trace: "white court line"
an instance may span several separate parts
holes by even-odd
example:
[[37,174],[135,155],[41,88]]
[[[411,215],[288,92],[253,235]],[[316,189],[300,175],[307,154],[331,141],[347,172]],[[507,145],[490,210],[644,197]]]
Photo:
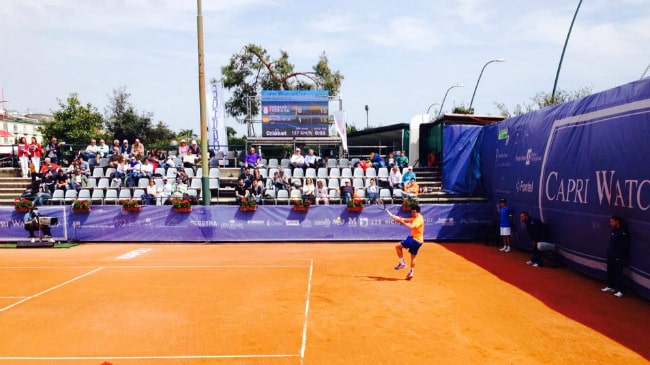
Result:
[[302,365],[304,362],[304,357],[306,346],[307,333],[308,323],[308,318],[310,303],[310,298],[311,288],[313,269],[313,259],[311,259],[310,264],[309,276],[307,290],[307,296],[305,306],[305,310],[303,330],[302,337],[302,342],[300,354],[300,364]]
[[[100,267],[93,270],[68,281],[24,299],[7,307],[0,309],[1,312],[28,300],[36,297],[79,279],[92,274],[102,269],[124,268],[129,269],[166,268],[177,268],[181,269],[192,268],[301,268],[309,267],[309,271],[305,309],[301,348],[300,354],[262,354],[254,355],[250,354],[236,355],[181,355],[159,356],[113,356],[65,357],[4,357],[0,356],[0,361],[61,361],[84,360],[154,360],[177,359],[222,359],[287,358],[300,357],[300,364],[304,364],[304,357],[306,346],[311,289],[313,273],[313,259],[310,259],[310,266],[302,265],[239,265],[185,266],[166,266],[162,265],[144,266],[114,266]],[[0,268],[23,269],[27,268],[38,269],[84,268],[89,268],[85,266],[71,267],[57,267],[4,267]]]
[[26,298],[25,296],[0,296],[0,299],[19,299]]
[[26,297],[23,299],[15,303],[0,309],[0,312],[2,312],[12,308],[20,304],[37,297],[54,290],[73,282],[80,279],[95,273],[104,267],[100,267],[84,274],[78,276],[67,281],[47,289],[31,296]]
[[[249,269],[262,268],[303,268],[310,267],[307,265],[145,265],[112,265],[102,267],[108,269],[116,268],[137,269],[162,268],[178,269],[197,268],[244,268]],[[23,267],[19,266],[7,267],[2,266],[0,270],[5,269],[83,269],[94,268],[97,266],[42,266],[38,267],[28,266]]]
[[0,357],[0,361],[10,360],[17,361],[37,361],[86,360],[143,360],[152,359],[156,360],[171,359],[229,359],[264,358],[298,357],[300,355],[292,354],[262,354],[258,355],[182,355],[160,356],[100,356],[78,357]]

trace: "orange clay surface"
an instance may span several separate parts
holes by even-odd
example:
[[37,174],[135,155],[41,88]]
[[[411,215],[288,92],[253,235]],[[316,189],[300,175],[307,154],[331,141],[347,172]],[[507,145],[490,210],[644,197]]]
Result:
[[[538,298],[459,255],[445,245],[428,243],[421,249],[413,281],[405,281],[406,270],[395,271],[394,243],[316,244],[137,244],[88,244],[68,249],[2,249],[0,258],[0,365],[47,364],[131,365],[268,364],[283,365],[386,364],[648,364],[647,359],[624,344],[551,308]],[[584,286],[596,292],[600,284],[565,269],[534,269],[525,265],[526,254],[514,252],[497,257],[511,261],[522,270],[542,270],[539,275],[563,275],[587,282]],[[640,318],[650,318],[650,307],[639,298],[597,297],[622,307],[634,300]],[[463,249],[484,250],[486,255],[500,255],[494,247],[465,243]],[[577,287],[573,300],[580,302],[583,289]]]

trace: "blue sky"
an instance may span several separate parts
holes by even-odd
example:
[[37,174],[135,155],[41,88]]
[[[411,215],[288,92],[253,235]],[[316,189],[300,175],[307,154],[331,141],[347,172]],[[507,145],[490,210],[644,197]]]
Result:
[[[298,70],[310,70],[324,51],[332,68],[345,76],[341,90],[347,121],[361,129],[366,126],[365,104],[369,106],[368,122],[371,127],[407,122],[415,115],[424,113],[432,103],[441,103],[447,89],[458,82],[465,87],[452,89],[445,102],[445,112],[458,105],[469,105],[478,76],[485,62],[504,57],[508,62],[489,64],[482,77],[473,103],[477,114],[499,114],[494,102],[504,103],[511,111],[516,104],[527,103],[537,92],[551,92],[565,37],[578,1],[554,0],[525,1],[505,0],[347,1],[249,0],[227,1],[203,0],[206,80],[220,77],[220,68],[247,43],[255,43],[266,49],[275,58],[285,49]],[[191,129],[199,132],[199,113],[196,21],[196,0],[5,0],[0,8],[1,30],[0,87],[4,90],[5,108],[12,110],[49,113],[58,108],[57,101],[76,91],[83,103],[90,102],[103,113],[113,89],[125,86],[137,111],[153,113],[154,121],[164,121],[172,130]],[[647,0],[588,0],[583,2],[568,47],[557,87],[568,91],[590,86],[596,92],[639,79],[650,62],[650,7]],[[245,131],[229,117],[227,125]]]

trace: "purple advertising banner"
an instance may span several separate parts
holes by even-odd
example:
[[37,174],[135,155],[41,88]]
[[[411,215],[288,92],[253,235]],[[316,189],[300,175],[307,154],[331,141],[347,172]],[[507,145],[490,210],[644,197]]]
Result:
[[[125,212],[118,206],[93,206],[90,213],[73,213],[69,206],[40,206],[41,216],[58,217],[58,224],[51,227],[53,237],[58,240],[71,240],[84,242],[200,242],[347,241],[399,241],[410,234],[409,230],[391,220],[387,213],[375,206],[368,206],[361,212],[350,212],[342,205],[313,206],[306,212],[293,211],[291,206],[259,206],[254,212],[241,212],[237,206],[194,206],[190,213],[178,213],[168,206],[143,206],[140,212]],[[492,223],[493,207],[487,204],[473,203],[466,204],[422,205],[422,212],[425,223],[425,239],[452,241],[483,240],[486,228]],[[11,242],[25,239],[28,233],[24,230],[23,219],[24,213],[18,213],[8,206],[0,209],[0,241]],[[388,207],[395,214],[408,217],[411,213],[403,211],[398,204]]]

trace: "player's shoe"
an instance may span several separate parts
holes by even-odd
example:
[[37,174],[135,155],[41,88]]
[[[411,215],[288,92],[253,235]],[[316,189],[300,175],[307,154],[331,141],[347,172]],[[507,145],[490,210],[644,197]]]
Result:
[[614,296],[620,298],[624,296],[625,295],[621,292],[619,291],[615,293],[614,292]]
[[405,279],[406,280],[408,281],[412,279],[413,277],[413,273],[410,269]]
[[606,288],[601,289],[601,291],[606,292],[613,292],[617,291],[613,288],[609,287],[604,287]]
[[36,242],[35,238],[31,238],[31,243],[35,243]]
[[397,263],[399,264],[395,266],[394,269],[397,270],[403,269],[407,267],[407,265],[402,263]]
[[504,246],[498,251],[505,251],[507,247],[508,246]]
[[507,246],[503,252],[507,253],[510,252],[511,248],[510,250],[510,246]]
[[534,263],[531,261],[527,261],[526,263],[527,265],[531,265]]

